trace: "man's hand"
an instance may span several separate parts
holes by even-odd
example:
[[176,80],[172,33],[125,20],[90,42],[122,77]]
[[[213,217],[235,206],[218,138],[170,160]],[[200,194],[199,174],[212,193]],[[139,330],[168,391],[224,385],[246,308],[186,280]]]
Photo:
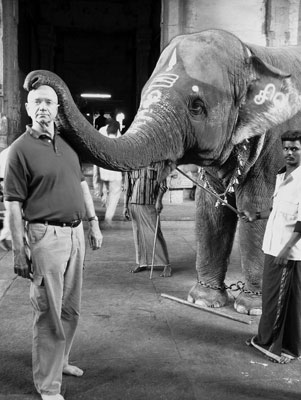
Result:
[[280,252],[275,259],[275,264],[279,266],[286,266],[288,262],[289,252],[290,252],[290,248],[284,247]]
[[157,214],[160,214],[162,212],[163,206],[162,201],[157,199],[155,206],[155,207]]
[[128,207],[124,207],[123,212],[123,216],[126,220],[130,220],[130,216]]
[[256,212],[252,212],[247,210],[244,210],[239,212],[239,217],[245,222],[252,222],[256,220],[257,219],[256,214]]
[[88,232],[88,239],[90,247],[94,250],[100,249],[102,244],[103,238],[103,236],[100,230],[98,222],[99,221],[91,221],[90,224]]
[[19,251],[15,250],[13,252],[13,256],[14,272],[19,276],[32,280],[31,262],[27,256],[25,252],[25,248],[24,248]]

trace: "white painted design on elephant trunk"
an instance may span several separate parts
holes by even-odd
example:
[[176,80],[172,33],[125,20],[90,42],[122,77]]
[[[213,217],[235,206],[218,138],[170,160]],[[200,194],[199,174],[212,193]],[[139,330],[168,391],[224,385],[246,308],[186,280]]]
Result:
[[143,101],[142,106],[144,109],[148,109],[153,103],[158,103],[161,98],[162,94],[160,90],[155,90],[153,91],[152,91],[147,95],[145,100]]
[[144,99],[142,102],[142,108],[147,109],[153,104],[159,102],[162,96],[162,92],[158,89],[156,88],[171,88],[179,78],[179,75],[175,74],[160,74],[154,78],[148,88],[145,94]]
[[170,71],[176,64],[177,63],[177,59],[176,48],[173,52],[171,57],[167,68],[166,71]]

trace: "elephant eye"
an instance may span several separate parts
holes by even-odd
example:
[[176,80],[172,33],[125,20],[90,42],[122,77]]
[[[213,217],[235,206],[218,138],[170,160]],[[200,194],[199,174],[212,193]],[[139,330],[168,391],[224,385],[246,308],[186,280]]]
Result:
[[207,115],[206,108],[204,103],[200,97],[193,97],[189,99],[189,103],[188,107],[190,112],[193,116],[197,116],[202,114]]

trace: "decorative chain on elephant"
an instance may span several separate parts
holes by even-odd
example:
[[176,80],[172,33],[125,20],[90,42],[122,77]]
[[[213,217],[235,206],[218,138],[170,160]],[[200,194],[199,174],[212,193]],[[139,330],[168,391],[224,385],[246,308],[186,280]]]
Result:
[[[142,91],[139,109],[129,129],[120,139],[109,139],[99,134],[78,110],[65,83],[56,75],[49,71],[40,70],[32,72],[26,77],[24,87],[29,90],[43,84],[50,85],[57,91],[60,105],[57,124],[62,134],[84,160],[106,168],[124,171],[138,169],[157,162],[165,162],[165,176],[178,164],[195,163],[206,171],[206,184],[214,191],[223,195],[232,206],[238,209],[247,209],[250,203],[260,210],[268,207],[272,194],[277,170],[282,166],[279,135],[283,130],[300,128],[301,119],[301,48],[297,46],[269,48],[244,43],[231,33],[220,30],[207,30],[197,33],[178,36],[164,49],[152,74]],[[199,189],[196,196],[196,233],[197,247],[196,262],[197,282],[188,294],[188,301],[211,307],[221,307],[228,303],[228,295],[224,284],[236,228],[240,247],[242,275],[245,285],[233,304],[239,313],[261,314],[261,289],[263,257],[261,246],[265,225],[261,220],[251,224],[240,224],[235,213],[227,207],[215,207],[216,200],[206,191]]]

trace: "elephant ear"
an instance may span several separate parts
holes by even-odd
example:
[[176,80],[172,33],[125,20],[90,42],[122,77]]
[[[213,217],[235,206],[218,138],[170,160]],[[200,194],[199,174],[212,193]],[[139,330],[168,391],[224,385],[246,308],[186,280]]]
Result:
[[245,140],[255,136],[261,136],[268,130],[273,127],[280,124],[289,119],[301,110],[301,100],[300,93],[294,85],[291,78],[291,74],[265,62],[256,56],[250,56],[250,70],[247,82],[245,94],[239,109],[237,123],[232,138],[233,144],[238,144]]

